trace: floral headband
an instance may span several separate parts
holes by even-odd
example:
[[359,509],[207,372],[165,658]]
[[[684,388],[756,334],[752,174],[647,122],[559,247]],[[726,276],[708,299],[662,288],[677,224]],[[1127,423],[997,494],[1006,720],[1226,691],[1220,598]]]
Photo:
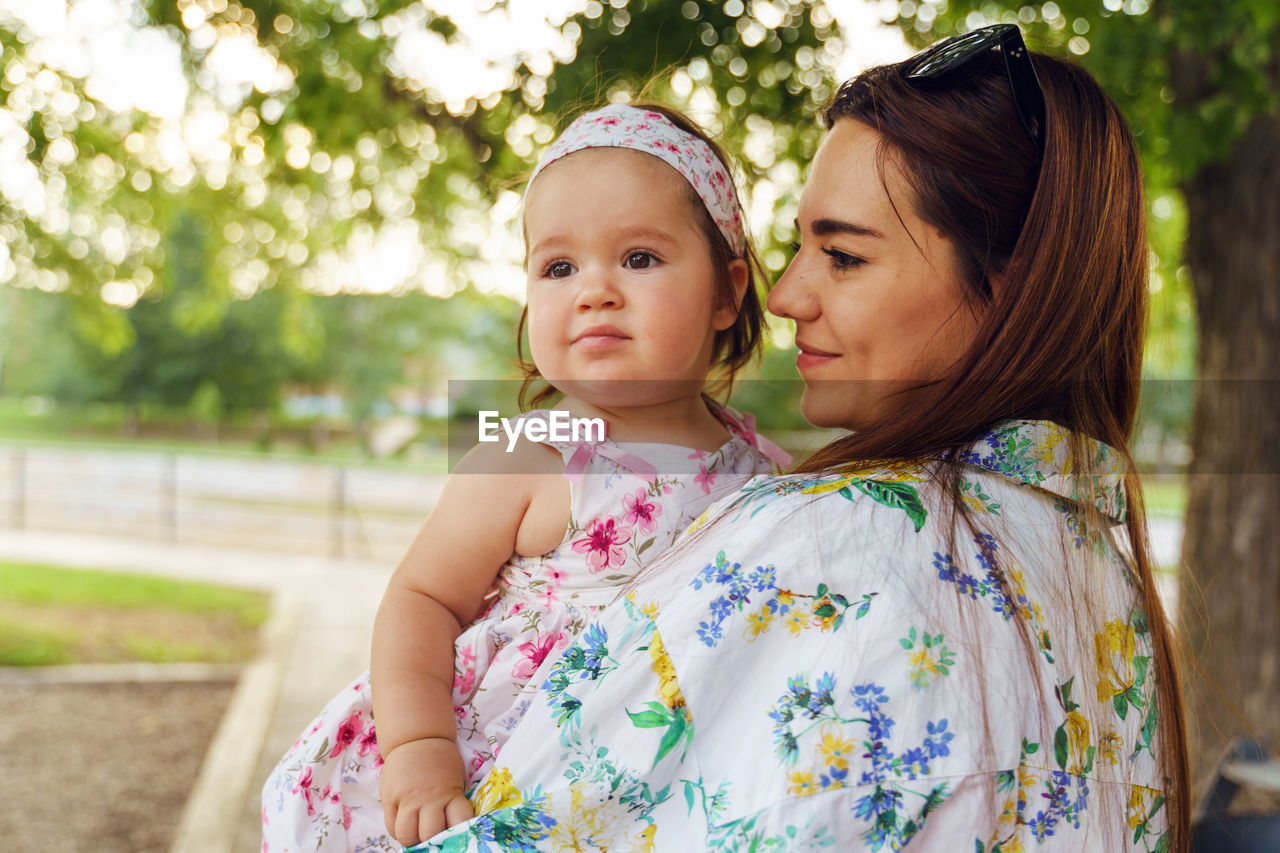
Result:
[[665,116],[660,113],[623,104],[615,104],[584,114],[576,119],[546,151],[533,171],[529,183],[550,164],[571,153],[588,148],[624,148],[643,152],[658,157],[673,168],[692,186],[736,256],[745,258],[746,242],[743,218],[732,178],[725,166],[706,142],[678,128]]

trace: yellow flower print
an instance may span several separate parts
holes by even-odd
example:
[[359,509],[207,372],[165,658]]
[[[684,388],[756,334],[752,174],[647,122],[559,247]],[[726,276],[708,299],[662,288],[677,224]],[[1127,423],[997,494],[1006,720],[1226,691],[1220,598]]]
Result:
[[778,602],[780,607],[784,606],[788,606],[794,603],[794,593],[788,590],[779,590],[778,595]]
[[1095,656],[1098,669],[1098,701],[1105,701],[1128,690],[1134,684],[1136,677],[1133,660],[1135,651],[1135,634],[1133,628],[1117,619],[1105,625],[1103,631],[1095,635]]
[[748,641],[753,640],[768,630],[771,624],[772,616],[772,612],[767,607],[757,612],[749,613],[746,617],[747,625],[745,635]]
[[471,797],[471,801],[477,815],[483,814],[522,802],[522,796],[519,790],[514,786],[511,772],[502,766],[494,769]]
[[[836,608],[832,599],[828,596],[824,596],[812,602],[814,623],[824,631],[831,630],[836,618],[840,614],[840,610]],[[820,615],[818,614],[825,609],[826,615]]]
[[686,536],[698,530],[706,524],[710,517],[710,508],[698,516],[682,534]]
[[653,840],[656,834],[657,829],[656,824],[649,824],[639,835],[639,840],[642,845],[635,850],[648,852],[654,850],[654,845]]
[[660,635],[655,632],[652,637],[649,647],[652,668],[659,678],[658,698],[668,708],[673,710],[685,707],[685,701],[677,681],[673,663],[665,651]]
[[1134,784],[1131,789],[1128,805],[1128,821],[1130,830],[1135,830],[1146,821],[1157,799],[1162,794],[1158,790]]
[[1090,729],[1088,721],[1084,716],[1077,711],[1072,711],[1067,714],[1065,726],[1068,740],[1068,749],[1070,760],[1066,771],[1073,774],[1080,774],[1086,772],[1085,768],[1089,762],[1087,753],[1091,745]]
[[[1044,431],[1039,448],[1038,467],[1042,469],[1051,468],[1057,466],[1057,448],[1066,438],[1069,433],[1066,429],[1058,425],[1054,424],[1048,426]],[[1071,460],[1069,454],[1060,467],[1061,472],[1065,475],[1071,474]]]
[[1103,760],[1112,765],[1118,765],[1122,752],[1124,743],[1122,738],[1112,726],[1105,726],[1100,732],[1098,745],[1100,754]]
[[819,789],[819,783],[812,771],[808,770],[794,770],[789,774],[788,779],[791,783],[788,792],[793,795],[807,796],[817,793]]
[[838,728],[831,726],[824,726],[822,732],[822,739],[818,747],[818,752],[825,764],[833,768],[843,770],[848,768],[849,756],[853,754],[855,747],[853,742],[842,735]]
[[784,617],[785,623],[792,635],[799,635],[808,625],[810,614],[807,609],[800,607],[796,607],[789,611]]
[[[930,648],[920,647],[908,655],[910,667],[915,671],[919,671],[921,678],[929,674],[939,674],[937,663],[933,656]],[[919,680],[916,676],[913,672],[913,680]]]
[[1001,853],[1025,853],[1025,849],[1021,835],[1014,835],[1002,844],[1000,848]]
[[611,850],[621,853],[642,853],[653,849],[643,833],[637,833],[633,815],[618,809],[597,791],[584,792],[582,784],[578,784],[569,789],[568,804],[562,801],[563,791],[547,797],[545,812],[556,820],[549,828],[547,840],[550,849],[561,851],[588,851]]

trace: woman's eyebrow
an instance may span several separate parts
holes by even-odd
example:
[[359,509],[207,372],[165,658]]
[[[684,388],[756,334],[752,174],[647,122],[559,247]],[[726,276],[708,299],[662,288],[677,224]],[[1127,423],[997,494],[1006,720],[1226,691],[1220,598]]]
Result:
[[[812,222],[811,229],[816,236],[826,236],[832,234],[846,234],[854,236],[863,236],[883,239],[883,234],[869,227],[841,220],[826,218],[820,218]],[[798,232],[800,229],[798,219],[795,224]]]

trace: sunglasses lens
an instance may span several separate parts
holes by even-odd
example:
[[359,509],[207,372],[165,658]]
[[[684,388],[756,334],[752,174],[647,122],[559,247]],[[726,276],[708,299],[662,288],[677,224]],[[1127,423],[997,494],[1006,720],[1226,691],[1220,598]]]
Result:
[[930,78],[942,74],[978,53],[998,45],[1004,36],[1009,25],[998,25],[973,31],[944,41],[927,50],[912,61],[905,72],[906,77],[912,79]]

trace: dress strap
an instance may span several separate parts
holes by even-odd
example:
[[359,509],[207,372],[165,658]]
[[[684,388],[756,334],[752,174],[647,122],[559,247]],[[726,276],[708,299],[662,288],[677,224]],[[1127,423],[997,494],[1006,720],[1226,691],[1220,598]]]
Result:
[[756,431],[754,414],[748,413],[740,413],[728,406],[717,404],[717,409],[719,416],[729,429],[737,434],[748,444],[780,466],[786,469],[792,462],[792,456],[773,442]]
[[566,464],[565,475],[571,482],[578,482],[591,459],[597,455],[608,459],[642,477],[648,479],[651,484],[656,482],[658,473],[655,467],[638,456],[625,450],[607,440],[603,442],[580,442]]

